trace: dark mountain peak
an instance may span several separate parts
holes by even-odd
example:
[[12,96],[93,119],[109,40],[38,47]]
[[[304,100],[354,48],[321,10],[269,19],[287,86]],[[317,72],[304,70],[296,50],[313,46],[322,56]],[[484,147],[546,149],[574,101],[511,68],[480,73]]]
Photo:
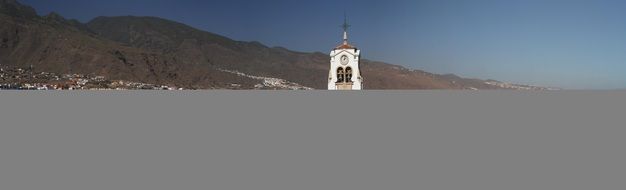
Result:
[[171,23],[182,24],[176,22],[164,19],[158,17],[146,16],[137,16],[128,15],[124,16],[99,16],[91,20],[89,23],[96,22],[136,22],[134,23],[143,22],[151,22],[156,23],[160,22]]
[[18,2],[15,0],[0,0],[0,6],[10,5],[17,6],[24,6],[22,5]]
[[173,27],[179,29],[184,29],[187,31],[194,31],[195,29],[190,26],[178,22],[157,17],[147,16],[115,16],[111,17],[107,16],[100,16],[91,20],[88,24],[93,25],[105,24],[112,23],[118,23],[126,26],[130,26],[143,27],[137,29],[159,29],[162,27]]
[[185,24],[156,17],[144,16],[120,16],[116,17],[97,17],[86,24],[93,31],[110,40],[128,44],[135,47],[162,50],[167,50],[181,46],[186,42],[198,44],[217,44],[231,49],[235,49],[239,48],[239,44],[235,41],[226,37],[212,33],[199,30]]
[[76,29],[77,30],[89,33],[90,34],[94,34],[94,32],[92,31],[84,24],[75,19],[68,19],[59,14],[55,12],[52,12],[47,15],[43,16],[42,18],[46,20],[47,23],[52,24],[60,25]]
[[52,12],[47,15],[43,17],[49,20],[53,20],[61,22],[65,22],[67,21],[64,17],[59,14],[55,12]]
[[37,17],[37,14],[35,10],[31,7],[23,5],[17,1],[15,0],[0,0],[0,13],[6,14],[10,16],[21,18],[33,18]]

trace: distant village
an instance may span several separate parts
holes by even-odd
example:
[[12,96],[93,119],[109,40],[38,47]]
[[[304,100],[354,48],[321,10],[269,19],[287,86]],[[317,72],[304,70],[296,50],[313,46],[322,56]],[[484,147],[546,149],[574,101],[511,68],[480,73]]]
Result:
[[181,88],[159,85],[119,80],[109,80],[102,76],[77,74],[66,74],[60,75],[55,73],[43,72],[35,72],[35,69],[31,66],[27,68],[9,67],[4,65],[0,65],[0,90],[185,90]]
[[[32,66],[25,68],[15,67],[11,67],[4,65],[0,65],[0,90],[195,90],[170,86],[120,80],[110,80],[103,76],[78,74],[59,74],[48,72],[36,72]],[[260,81],[256,84],[253,89],[258,90],[312,90],[312,88],[306,87],[296,83],[291,82],[281,79],[255,76],[235,71],[225,70],[221,71]],[[240,84],[233,83],[226,87],[219,89],[238,90],[246,89]]]

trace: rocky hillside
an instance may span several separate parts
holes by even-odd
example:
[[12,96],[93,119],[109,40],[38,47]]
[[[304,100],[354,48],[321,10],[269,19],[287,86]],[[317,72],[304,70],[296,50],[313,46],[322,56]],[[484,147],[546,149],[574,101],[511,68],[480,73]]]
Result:
[[12,0],[1,0],[0,26],[0,64],[9,66],[28,67],[32,66],[39,71],[59,73],[78,73],[105,76],[115,79],[176,86],[187,88],[223,88],[235,83],[242,85],[242,88],[251,88],[261,81],[253,79],[241,77],[235,74],[220,71],[206,66],[194,64],[180,60],[174,55],[170,55],[139,48],[130,47],[101,37],[92,32],[83,24],[73,21],[69,21],[54,13],[46,16],[33,16],[33,10]]
[[[14,0],[0,0],[0,64],[12,66],[31,67],[45,72],[91,74],[115,79],[196,89],[231,88],[235,85],[241,89],[251,89],[267,83],[267,79],[283,81],[294,86],[325,89],[330,57],[324,53],[307,53],[291,51],[285,48],[269,47],[257,42],[243,42],[196,29],[181,23],[154,17],[98,17],[85,24],[72,20],[68,20],[55,13],[39,17],[32,8],[22,5]],[[361,64],[366,89],[502,89],[501,85],[493,85],[486,81],[475,79],[466,79],[450,75],[439,75],[417,70],[410,70],[400,66],[365,60]]]
[[[185,62],[234,70],[255,75],[281,78],[318,89],[325,89],[330,57],[324,53],[306,53],[296,52],[277,47],[271,48],[257,42],[245,42],[235,41],[212,33],[201,31],[180,23],[152,17],[97,17],[86,25],[102,37],[138,48],[161,52],[165,54],[172,54],[185,59]],[[460,89],[464,88],[436,75],[420,71],[411,71],[403,67],[379,62],[364,60],[362,64],[363,75],[366,83],[366,87],[370,89]],[[334,43],[328,46],[333,47]]]

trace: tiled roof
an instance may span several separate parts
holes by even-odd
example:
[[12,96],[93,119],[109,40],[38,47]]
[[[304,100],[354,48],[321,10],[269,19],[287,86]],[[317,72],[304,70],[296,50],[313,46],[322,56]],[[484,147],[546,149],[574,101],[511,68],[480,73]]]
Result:
[[336,47],[335,49],[355,49],[357,48],[349,44],[343,44],[341,45]]

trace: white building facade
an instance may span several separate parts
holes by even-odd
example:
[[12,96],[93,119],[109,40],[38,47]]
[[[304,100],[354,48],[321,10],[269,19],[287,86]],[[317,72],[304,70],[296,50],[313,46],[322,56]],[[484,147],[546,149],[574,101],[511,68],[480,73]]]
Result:
[[330,64],[330,68],[328,82],[328,90],[363,90],[363,79],[361,75],[360,68],[360,57],[361,53],[359,49],[353,46],[348,43],[348,39],[347,30],[350,26],[345,21],[343,27],[344,28],[343,43],[332,50],[330,54],[331,59]]

